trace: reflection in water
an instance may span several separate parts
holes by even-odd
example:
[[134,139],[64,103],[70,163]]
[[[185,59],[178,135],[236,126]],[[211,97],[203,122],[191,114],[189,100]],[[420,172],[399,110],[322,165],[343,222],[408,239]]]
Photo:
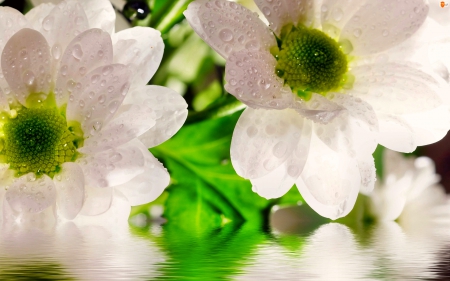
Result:
[[69,222],[53,228],[42,229],[25,227],[16,225],[12,226],[3,226],[0,232],[0,280],[134,280],[147,280],[157,277],[158,273],[157,268],[159,263],[163,262],[165,258],[153,243],[147,239],[143,239],[131,234],[127,226],[123,227],[116,225],[111,225],[111,227],[80,223],[76,224]]

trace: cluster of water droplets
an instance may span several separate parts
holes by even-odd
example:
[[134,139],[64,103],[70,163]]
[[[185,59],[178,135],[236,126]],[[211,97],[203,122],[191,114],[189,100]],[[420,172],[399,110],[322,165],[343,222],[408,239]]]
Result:
[[209,43],[225,57],[235,51],[246,49],[250,51],[256,51],[262,49],[269,49],[277,44],[274,38],[260,20],[257,14],[252,12],[238,4],[232,2],[220,0],[205,2],[198,12],[200,17],[203,30],[210,39]]

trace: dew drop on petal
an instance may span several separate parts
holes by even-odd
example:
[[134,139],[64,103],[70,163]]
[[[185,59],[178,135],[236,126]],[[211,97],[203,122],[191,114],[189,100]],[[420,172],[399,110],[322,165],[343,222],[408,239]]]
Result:
[[54,44],[51,50],[51,51],[54,58],[54,59],[59,60],[59,59],[61,56],[61,46],[58,44]]
[[69,80],[68,82],[67,80],[67,89],[70,93],[71,92],[74,90],[76,84],[73,80]]
[[109,158],[112,162],[116,162],[121,160],[122,159],[122,155],[119,153],[115,152],[115,153],[110,154]]
[[83,54],[83,52],[80,44],[75,44],[72,50],[72,54],[75,59],[80,60],[82,58]]
[[81,17],[76,17],[75,22],[76,25],[81,25],[84,21],[85,20]]
[[33,86],[35,82],[35,76],[33,72],[29,70],[25,72],[23,76],[23,80],[24,84],[26,84],[28,86]]
[[105,66],[102,70],[102,74],[105,76],[109,75],[111,72],[112,74],[113,68],[110,66]]
[[360,37],[362,33],[361,29],[358,28],[353,31],[353,35],[357,38],[359,38]]
[[229,41],[233,40],[233,34],[231,30],[226,28],[224,29],[222,29],[219,33],[219,37],[222,41],[227,42],[231,42]]
[[67,65],[63,65],[60,70],[60,72],[62,76],[66,76],[68,71],[68,67]]
[[343,9],[337,8],[335,8],[332,13],[332,16],[334,20],[338,22],[339,21],[343,18],[343,14],[344,14],[342,10]]
[[282,141],[280,141],[274,146],[273,151],[274,156],[280,158],[284,156],[287,150],[287,145]]
[[82,75],[85,75],[87,71],[88,70],[84,67],[80,67],[79,69],[79,73]]
[[389,35],[389,31],[386,29],[384,29],[382,33],[383,36],[386,37]]
[[116,111],[119,104],[118,101],[111,101],[113,102],[109,103],[108,108],[110,113],[114,113]]
[[100,76],[96,74],[91,77],[91,82],[92,84],[96,84],[100,79]]
[[45,17],[43,21],[42,22],[42,26],[45,31],[50,31],[52,29],[54,21],[54,17],[50,15],[46,17]]
[[248,127],[246,132],[247,132],[248,137],[252,138],[253,137],[258,133],[258,129],[257,128],[253,126],[250,126]]
[[262,11],[265,16],[270,16],[271,12],[270,8],[268,7],[263,7]]
[[100,95],[98,99],[98,101],[101,105],[102,104],[104,103],[106,98],[105,99],[105,95]]

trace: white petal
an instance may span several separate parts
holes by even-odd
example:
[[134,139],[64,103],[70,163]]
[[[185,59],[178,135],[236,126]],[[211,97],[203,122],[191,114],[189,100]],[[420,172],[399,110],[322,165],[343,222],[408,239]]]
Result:
[[43,3],[37,6],[36,6],[27,13],[26,12],[25,16],[29,23],[31,28],[32,28],[39,31],[42,27],[42,23],[45,17],[48,16],[55,6],[55,4],[51,3]]
[[204,40],[225,59],[232,53],[244,49],[248,49],[249,51],[268,50],[272,47],[276,46],[275,38],[268,28],[258,17],[257,15],[246,8],[236,3],[223,0],[218,0],[209,2],[203,1],[193,2],[188,7],[184,14],[190,24],[200,37]]
[[450,127],[450,114],[448,106],[444,105],[437,108],[427,111],[418,113],[410,114],[406,114],[401,116],[405,121],[412,129],[414,134],[414,138],[417,146],[421,146],[426,145],[437,142],[443,138],[447,133]]
[[275,75],[275,67],[277,63],[276,59],[268,52],[262,51],[251,52],[243,49],[242,51],[231,54],[226,63],[226,70],[225,79],[227,83],[224,87],[227,91],[246,104],[252,107],[257,107],[281,109],[289,107],[293,101],[293,95],[289,87],[284,85],[284,81]]
[[15,98],[20,101],[23,105],[26,105],[26,99],[30,93],[48,93],[50,89],[50,49],[44,37],[38,32],[32,29],[24,28],[16,33],[7,43],[2,53],[1,62],[3,74],[11,89],[14,93]]
[[82,209],[85,197],[85,190],[84,175],[82,170],[79,165],[75,163],[68,162],[61,165],[61,172],[54,177],[54,183],[56,187],[57,191],[57,197],[56,199],[58,211],[64,217],[70,220],[76,217],[80,211]]
[[[303,120],[303,125],[298,143],[295,149],[284,163],[274,170],[263,176],[252,180],[251,181],[253,185],[253,190],[266,199],[277,198],[283,196],[290,189],[302,172],[308,157],[311,135],[311,121]],[[270,162],[267,162],[265,168],[271,169]]]
[[97,187],[106,187],[119,185],[127,182],[136,176],[143,172],[145,163],[144,157],[140,149],[132,141],[119,147],[98,153],[94,155],[89,155],[79,160],[79,163],[83,170],[85,177],[86,185]]
[[311,98],[309,101],[305,102],[299,99],[294,103],[293,108],[302,116],[316,123],[323,124],[327,124],[335,119],[345,112],[345,108],[341,106],[336,103],[329,100],[322,95],[313,93]]
[[118,63],[130,66],[130,70],[133,71],[131,83],[133,87],[146,85],[153,76],[160,64],[164,50],[164,44],[162,40],[160,32],[154,29],[146,27],[134,27],[132,28],[123,30],[115,34],[113,43],[114,55],[114,63]]
[[68,45],[61,59],[58,70],[55,90],[57,103],[60,106],[68,102],[69,95],[86,74],[101,66],[112,64],[113,52],[111,38],[109,34],[99,29],[89,29],[75,37]]
[[80,4],[77,1],[69,0],[67,1],[63,1],[56,5],[48,15],[43,19],[42,24],[39,30],[46,38],[52,50],[53,58],[58,59],[67,46],[74,37],[83,32],[89,28],[88,20],[84,11]]
[[[128,218],[131,211],[131,207],[126,197],[118,190],[114,190],[114,195],[110,197],[109,203],[106,210],[99,214],[88,214],[79,216],[73,221],[79,226],[94,226],[96,227],[104,225],[108,230],[112,227],[117,229],[118,225],[120,227],[129,227],[128,222]],[[96,233],[94,238],[98,239],[98,234]],[[92,277],[92,273],[86,276]]]
[[417,146],[416,142],[413,135],[413,129],[408,125],[404,119],[399,116],[390,115],[382,113],[377,112],[377,115],[379,123],[379,127],[378,142],[382,145],[392,150],[402,152],[409,153],[415,150]]
[[164,190],[169,185],[170,179],[170,175],[164,167],[148,150],[144,145],[140,144],[140,148],[145,158],[145,167],[142,173],[126,183],[115,187],[115,189],[123,193],[133,207],[134,206],[148,203],[159,197]]
[[[90,135],[85,139],[83,147],[79,148],[78,151],[84,153],[96,153],[110,148],[111,147],[116,147],[128,142],[131,140],[140,136],[146,132],[156,124],[153,111],[151,108],[145,105],[136,105],[129,106],[126,111],[121,113],[100,130],[100,128],[95,128],[91,129]],[[102,144],[99,148],[98,144]]]
[[89,28],[99,28],[111,34],[115,33],[114,32],[115,20],[116,18],[114,9],[110,1],[106,0],[98,0],[94,1],[90,0],[78,0],[85,12],[89,23]]
[[169,88],[158,86],[147,86],[135,89],[126,97],[125,104],[141,104],[152,109],[152,118],[156,121],[156,125],[139,137],[146,147],[153,147],[165,141],[174,135],[179,130],[186,120],[187,114],[187,104],[183,97]]
[[129,72],[126,66],[118,64],[114,64],[97,68],[83,77],[82,81],[73,86],[73,91],[69,98],[67,109],[67,121],[75,120],[81,123],[84,132],[90,132],[92,128],[98,128],[103,126],[114,114],[122,103],[129,89]]
[[277,0],[273,1],[263,0],[255,0],[255,2],[269,22],[269,28],[276,33],[278,37],[280,37],[281,29],[285,26],[291,24],[295,26],[299,23],[304,25],[309,26],[314,23],[314,0]]
[[[113,196],[113,188],[109,187],[102,188],[87,186],[86,184],[85,189],[85,193],[86,195],[84,204],[80,214],[88,216],[93,216],[101,214],[105,212],[110,208]],[[78,219],[81,216],[77,216]]]
[[271,110],[247,108],[240,117],[236,125],[233,135],[231,145],[231,160],[234,168],[239,175],[245,178],[253,179],[261,177],[278,167],[290,157],[296,146],[302,133],[303,123],[303,119],[293,109],[277,110]]
[[347,39],[353,44],[353,55],[365,55],[380,52],[390,48],[404,41],[417,31],[427,16],[428,10],[428,6],[426,2],[422,0],[414,0],[407,2],[381,1],[368,1],[357,11],[344,27],[341,34],[341,41]]
[[367,65],[354,67],[352,71],[356,78],[353,86],[353,90],[348,91],[353,95],[356,96],[371,104],[376,111],[398,114],[419,112],[435,108],[442,104],[438,94],[440,86],[433,77],[413,67],[396,63],[384,63],[380,64]]
[[329,148],[319,139],[313,134],[311,140],[311,144],[307,162],[303,171],[300,177],[296,182],[298,188],[303,197],[310,207],[314,209],[320,215],[333,219],[345,216],[351,211],[355,203],[361,184],[361,179],[356,159],[348,157],[343,153],[335,152]]
[[373,156],[370,154],[366,154],[364,155],[358,155],[358,165],[361,178],[361,184],[360,191],[361,193],[366,195],[370,193],[374,188],[376,179],[376,172],[374,160]]
[[6,192],[6,199],[13,210],[17,212],[21,212],[38,213],[55,203],[56,197],[56,191],[54,183],[47,175],[42,175],[39,179],[32,173],[18,177]]
[[[322,30],[334,39],[338,39],[341,31],[343,28],[353,16],[360,8],[360,7],[366,3],[365,1],[353,0],[343,0],[339,1],[329,0],[324,0],[322,6],[320,7],[321,11],[321,18]],[[359,18],[356,18],[352,20],[359,20]]]

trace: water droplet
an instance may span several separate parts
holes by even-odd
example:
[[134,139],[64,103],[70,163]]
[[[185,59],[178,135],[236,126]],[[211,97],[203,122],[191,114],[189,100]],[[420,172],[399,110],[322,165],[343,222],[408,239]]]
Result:
[[90,93],[88,94],[90,99],[94,98],[95,96],[95,92],[91,91],[92,92],[88,92]]
[[257,128],[253,126],[250,126],[248,127],[246,132],[247,132],[248,137],[252,138],[253,137],[258,133],[258,129]]
[[332,16],[334,20],[338,22],[339,21],[342,19],[343,15],[343,13],[342,9],[338,8],[335,8],[332,13]]
[[114,91],[114,87],[113,86],[109,86],[108,88],[108,92],[111,93]]
[[286,153],[287,149],[287,145],[282,141],[280,141],[274,146],[273,151],[274,156],[278,157],[279,158],[283,157]]
[[92,84],[96,84],[100,79],[100,76],[96,74],[91,77],[91,82]]
[[35,76],[33,72],[29,70],[28,70],[24,73],[23,78],[23,82],[28,86],[33,86],[35,82]]
[[219,37],[222,41],[227,42],[231,42],[229,41],[233,40],[233,34],[231,30],[226,28],[224,29],[222,29],[219,34]]
[[72,50],[72,54],[75,59],[80,60],[82,58],[83,54],[83,52],[80,44],[75,44]]
[[289,166],[287,171],[289,176],[294,177],[296,177],[298,175],[299,171],[299,167],[296,165],[291,165]]
[[100,95],[98,99],[98,101],[101,105],[102,104],[104,103],[106,99],[105,100],[105,95]]
[[263,7],[262,11],[265,16],[270,16],[271,12],[270,8],[268,7]]
[[420,12],[420,8],[419,7],[415,7],[414,10],[415,13],[419,13]]
[[98,57],[102,58],[104,54],[105,53],[101,50],[100,49],[97,53]]
[[59,44],[55,44],[55,46],[54,44],[51,50],[53,57],[58,61],[61,56],[61,46]]
[[63,65],[60,70],[60,72],[62,76],[66,76],[68,71],[68,67],[67,65]]
[[386,29],[384,29],[382,33],[383,36],[386,37],[389,35],[389,31]]
[[80,108],[84,108],[85,104],[86,103],[82,100],[80,100],[79,103]]
[[85,20],[81,17],[76,17],[75,22],[76,25],[81,25],[84,21]]
[[214,22],[213,21],[209,21],[208,24],[209,27],[214,28],[215,26]]
[[255,40],[250,40],[252,41],[247,42],[245,46],[245,48],[251,51],[255,51],[258,50],[260,46],[259,41]]
[[353,35],[357,38],[359,38],[360,37],[362,33],[361,29],[358,28],[353,31]]
[[85,75],[87,71],[88,70],[84,67],[80,67],[79,69],[79,73],[82,75]]
[[67,90],[70,92],[72,92],[75,87],[76,83],[72,80],[68,80],[66,86],[67,84]]
[[23,49],[19,52],[19,55],[22,60],[27,60],[28,58],[28,53],[26,49],[25,48]]
[[102,70],[102,74],[105,76],[109,75],[111,72],[112,74],[113,68],[112,66],[105,66]]
[[122,155],[119,153],[115,152],[111,154],[110,155],[109,157],[112,162],[116,162],[121,160],[122,159]]
[[42,26],[45,31],[48,31],[52,29],[54,21],[54,17],[50,15],[46,17],[45,17],[42,23]]
[[116,111],[119,104],[119,102],[117,101],[111,101],[113,102],[109,103],[108,108],[110,113],[114,113]]

